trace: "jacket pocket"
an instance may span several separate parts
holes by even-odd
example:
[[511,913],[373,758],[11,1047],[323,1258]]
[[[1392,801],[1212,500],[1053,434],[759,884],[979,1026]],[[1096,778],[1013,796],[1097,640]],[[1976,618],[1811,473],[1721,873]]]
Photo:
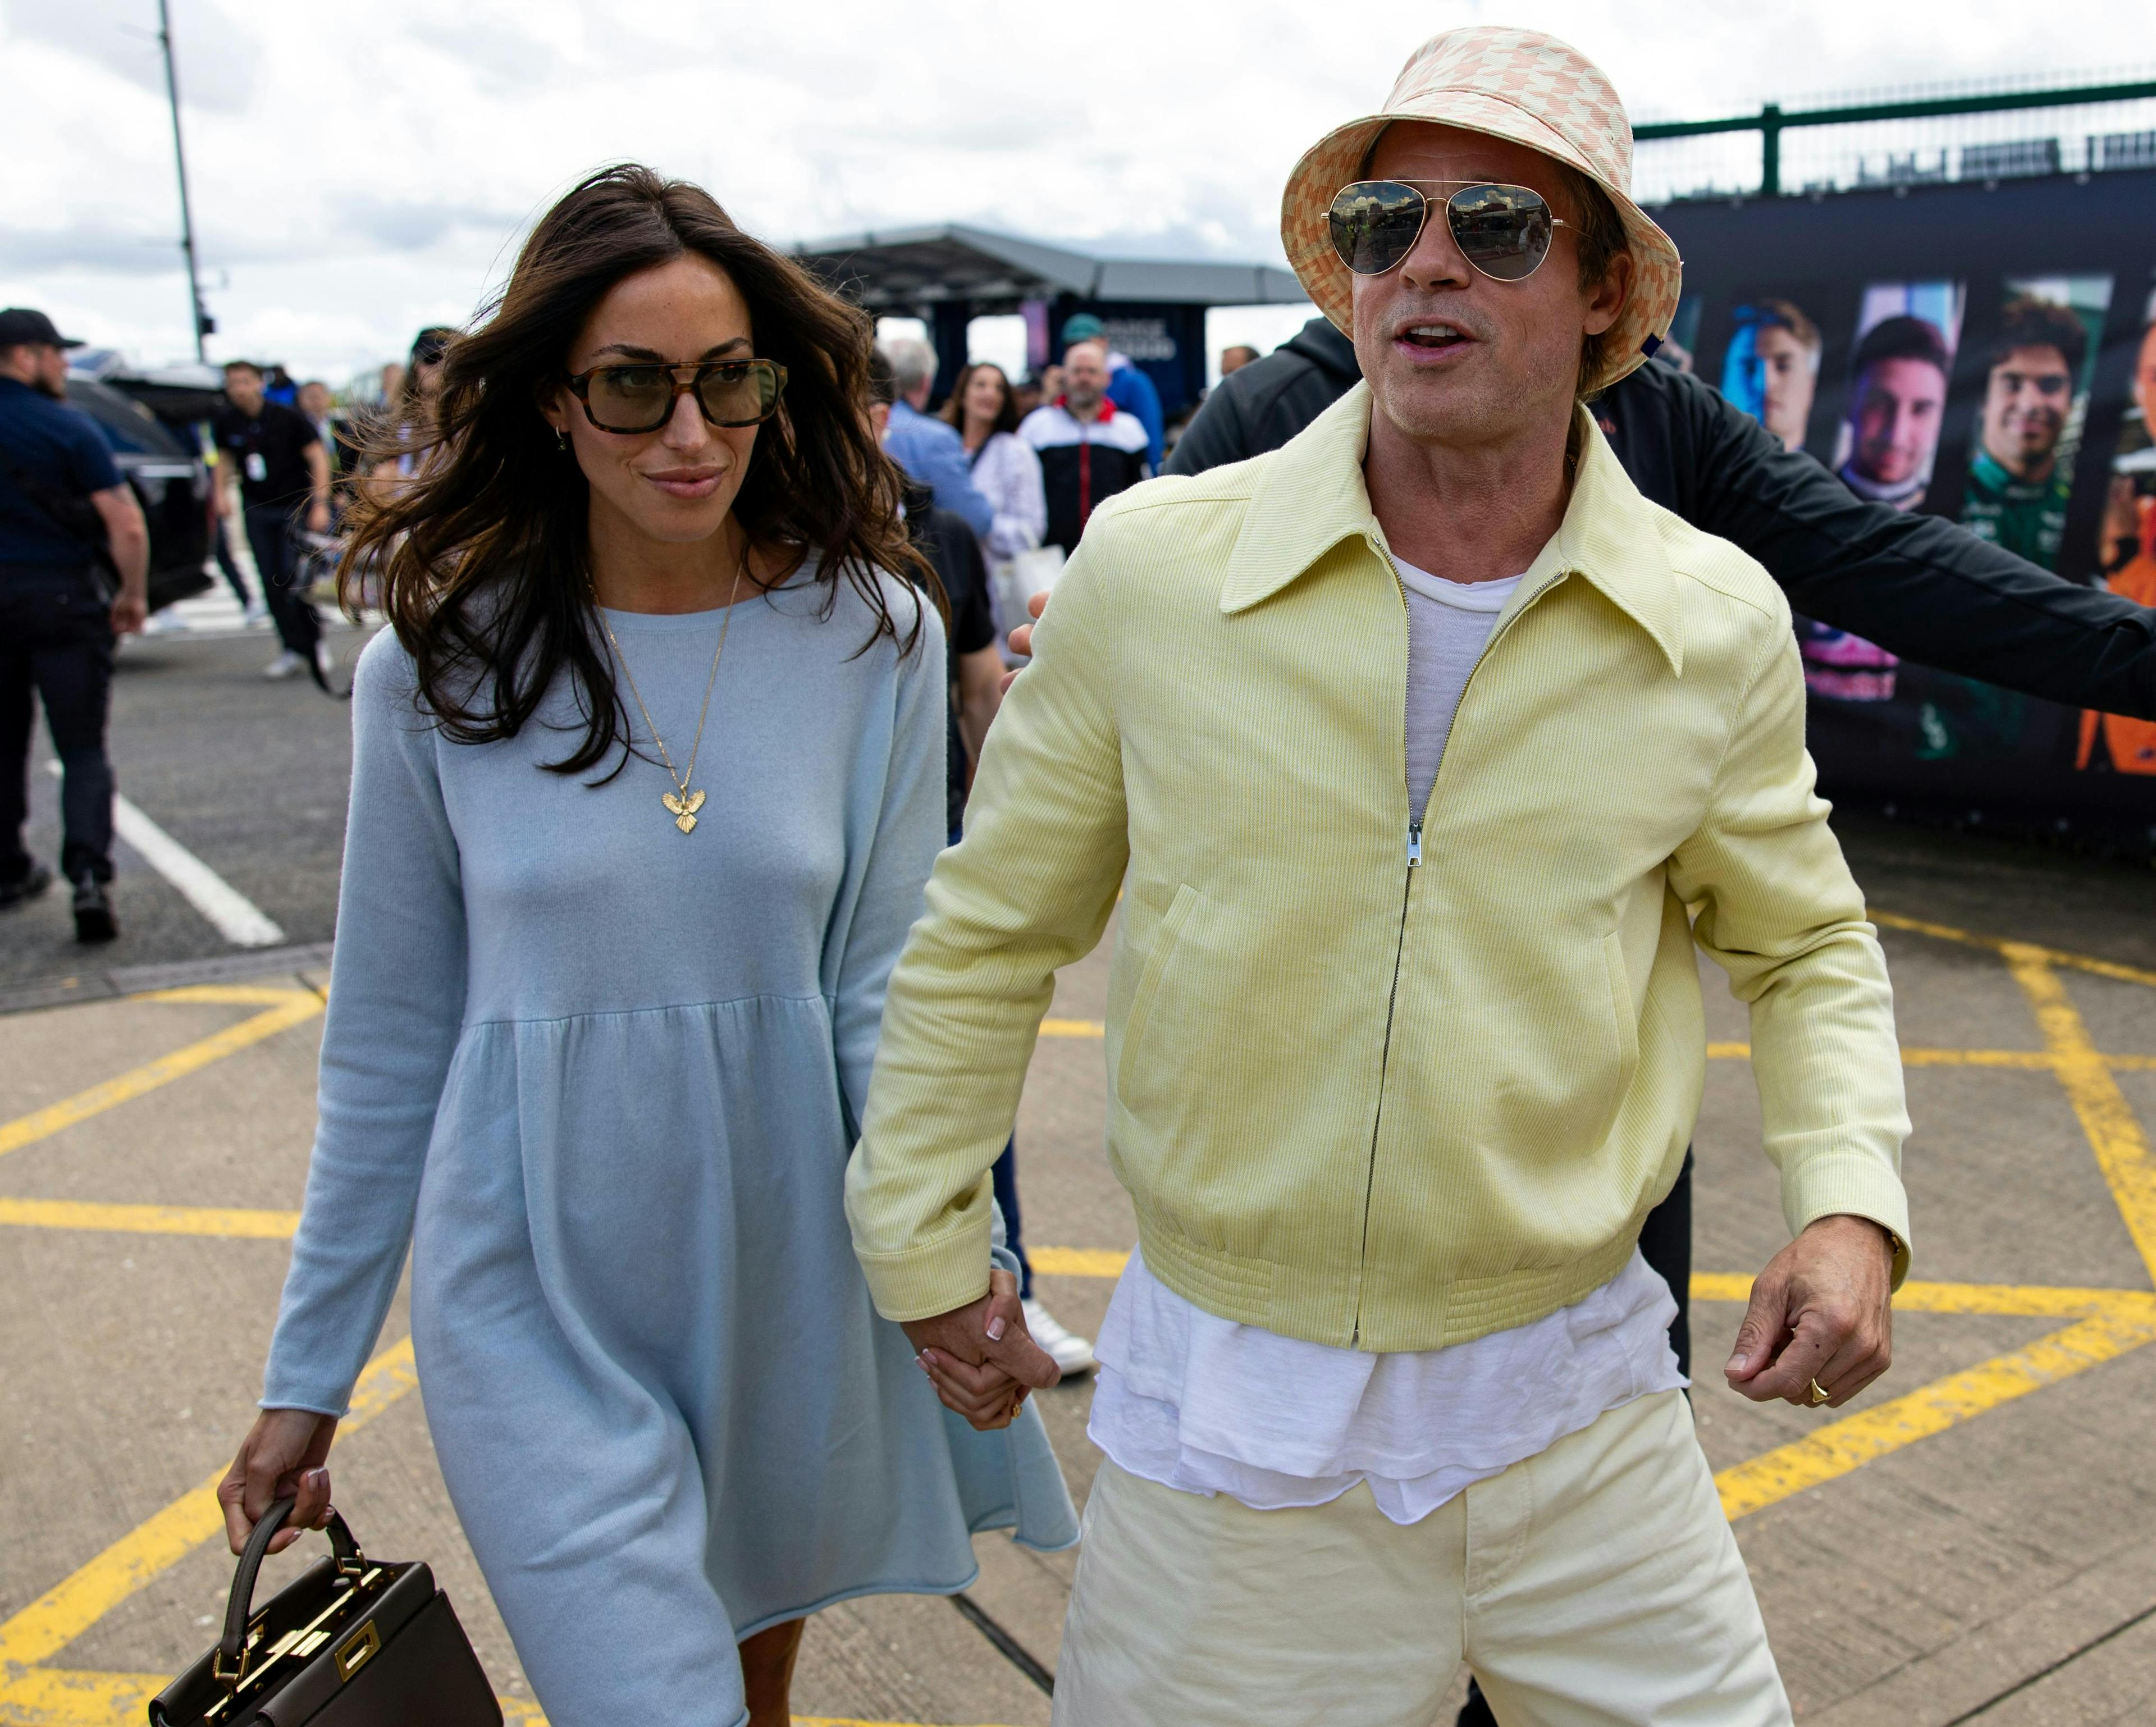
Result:
[[1620,1101],[1629,1090],[1639,1063],[1638,1012],[1633,1000],[1620,933],[1614,930],[1603,938],[1600,944],[1614,1025],[1619,1063],[1617,1096]]
[[1127,1102],[1127,1085],[1134,1071],[1133,1063],[1142,1047],[1147,1026],[1184,927],[1203,897],[1186,883],[1180,886],[1167,914],[1158,930],[1138,981],[1123,1030],[1116,1065],[1116,1089],[1118,1097]]

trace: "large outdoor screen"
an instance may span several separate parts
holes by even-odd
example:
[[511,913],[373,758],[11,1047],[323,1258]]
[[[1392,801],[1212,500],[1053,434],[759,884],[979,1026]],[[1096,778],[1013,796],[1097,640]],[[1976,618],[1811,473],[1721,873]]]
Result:
[[[1686,290],[1670,357],[1708,379],[1790,449],[1808,451],[1861,497],[1943,516],[2065,578],[2156,605],[2156,174],[2122,172],[1777,199],[1678,203],[1658,212],[1686,255]],[[1796,622],[1810,700],[1810,743],[1828,793],[2144,833],[2156,827],[2156,723],[2056,705],[1907,661],[1847,630],[1801,616]]]

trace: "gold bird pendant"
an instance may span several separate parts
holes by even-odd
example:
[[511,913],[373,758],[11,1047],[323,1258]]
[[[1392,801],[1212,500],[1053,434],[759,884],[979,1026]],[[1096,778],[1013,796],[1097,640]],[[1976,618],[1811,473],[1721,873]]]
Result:
[[706,794],[701,789],[683,794],[670,792],[662,794],[662,804],[675,818],[675,825],[685,835],[692,831],[697,825],[696,813],[705,804]]

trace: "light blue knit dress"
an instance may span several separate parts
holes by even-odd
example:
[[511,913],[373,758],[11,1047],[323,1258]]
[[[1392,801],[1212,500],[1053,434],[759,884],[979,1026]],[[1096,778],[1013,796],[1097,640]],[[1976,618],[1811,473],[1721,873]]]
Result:
[[[901,660],[856,594],[801,579],[737,607],[694,782],[709,794],[686,836],[660,804],[668,776],[643,758],[601,787],[539,770],[571,749],[583,727],[565,686],[513,741],[454,744],[415,710],[410,659],[386,630],[362,655],[354,701],[355,768],[315,1144],[304,1211],[266,1374],[264,1405],[343,1411],[413,1246],[412,1323],[426,1414],[454,1503],[542,1704],[556,1727],[744,1721],[736,1640],[854,1594],[960,1590],[975,1575],[968,1531],[1010,1526],[1028,1545],[1069,1545],[1076,1522],[1037,1411],[1004,1433],[977,1434],[940,1408],[900,1329],[875,1316],[842,1214],[842,1175],[866,1095],[884,991],[944,834],[946,701],[943,642],[932,613],[919,650]],[[722,614],[607,615],[675,761],[685,765]],[[902,624],[915,602],[895,580],[886,591]]]

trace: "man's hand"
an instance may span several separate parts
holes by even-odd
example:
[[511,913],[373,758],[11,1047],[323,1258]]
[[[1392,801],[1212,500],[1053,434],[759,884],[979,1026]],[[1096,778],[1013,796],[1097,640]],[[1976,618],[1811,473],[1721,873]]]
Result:
[[311,503],[306,519],[306,527],[309,532],[318,534],[329,533],[331,525],[331,512],[328,501],[316,497]]
[[1014,1420],[1029,1389],[1055,1386],[1061,1375],[1053,1359],[1032,1340],[1026,1329],[1015,1277],[998,1267],[991,1270],[989,1293],[974,1303],[930,1318],[904,1323],[903,1329],[917,1349],[916,1359],[933,1383],[942,1402],[982,1431],[1006,1427]]
[[1891,1284],[1894,1250],[1883,1227],[1865,1218],[1838,1214],[1816,1220],[1772,1260],[1756,1281],[1726,1374],[1732,1386],[1753,1401],[1782,1400],[1800,1406],[1812,1406],[1814,1382],[1830,1394],[1824,1406],[1840,1407],[1887,1370],[1891,1362]]
[[140,632],[144,629],[148,614],[146,594],[125,588],[113,600],[110,609],[110,627],[116,636]]
[[[1016,625],[1009,634],[1008,640],[1013,653],[1029,656],[1033,624]],[[1028,602],[1028,611],[1035,623],[1044,615],[1049,599],[1049,593],[1045,590],[1033,595]],[[1000,686],[1000,693],[1006,695],[1019,672],[1015,669],[1004,673]]]

